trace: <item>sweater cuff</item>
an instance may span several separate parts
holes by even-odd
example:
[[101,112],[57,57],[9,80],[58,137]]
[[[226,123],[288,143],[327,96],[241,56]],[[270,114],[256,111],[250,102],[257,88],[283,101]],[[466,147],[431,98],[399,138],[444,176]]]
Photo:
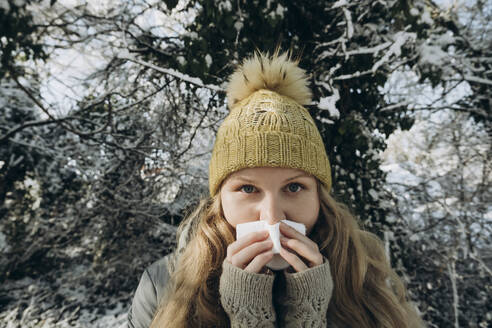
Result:
[[225,259],[222,266],[223,271],[221,276],[219,289],[222,301],[231,302],[237,305],[255,305],[255,307],[268,308],[272,308],[272,289],[275,276],[273,275],[253,273],[243,270],[233,265]]
[[329,261],[324,257],[324,263],[301,272],[291,273],[285,272],[286,288],[285,294],[287,298],[293,298],[298,300],[315,299],[324,299],[329,300],[331,297],[333,289],[333,282],[330,269]]

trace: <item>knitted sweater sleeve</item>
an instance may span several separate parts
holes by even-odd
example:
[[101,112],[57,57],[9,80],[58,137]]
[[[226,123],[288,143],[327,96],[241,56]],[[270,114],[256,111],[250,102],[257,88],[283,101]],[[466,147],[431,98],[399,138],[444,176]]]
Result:
[[301,272],[293,273],[284,272],[285,276],[285,290],[278,302],[283,318],[279,318],[281,327],[306,327],[315,328],[327,326],[326,317],[328,306],[332,295],[333,287],[333,283],[328,260],[324,257],[324,263]]
[[220,301],[226,313],[228,314],[232,328],[241,328],[246,327],[265,328],[276,327],[275,320],[276,320],[275,311],[273,306],[272,291],[274,275],[261,274],[251,273],[234,266],[226,260],[224,260],[219,285]]

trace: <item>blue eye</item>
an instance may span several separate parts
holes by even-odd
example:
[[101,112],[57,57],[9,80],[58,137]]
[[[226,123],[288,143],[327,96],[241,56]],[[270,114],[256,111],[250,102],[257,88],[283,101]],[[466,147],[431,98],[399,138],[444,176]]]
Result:
[[[252,185],[244,185],[240,187],[239,190],[245,191],[245,193],[252,193],[254,188]],[[249,190],[249,192],[247,191],[245,190]]]
[[[296,193],[306,188],[301,184],[299,183],[291,183],[287,186],[287,190],[292,193]],[[249,194],[254,192],[256,188],[252,185],[243,185],[236,189],[245,193]],[[294,185],[294,189],[293,187]]]
[[[302,185],[298,183],[292,183],[288,185],[288,190],[291,192],[296,193],[296,192],[301,190],[304,189],[303,185]],[[290,187],[295,186],[300,188],[299,190],[296,188],[292,188]]]

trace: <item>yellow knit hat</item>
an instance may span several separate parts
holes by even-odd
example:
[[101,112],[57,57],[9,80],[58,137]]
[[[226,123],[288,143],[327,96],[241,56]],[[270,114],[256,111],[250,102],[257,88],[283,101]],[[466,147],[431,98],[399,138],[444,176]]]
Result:
[[223,180],[230,174],[243,168],[260,167],[277,167],[301,169],[316,177],[330,190],[331,186],[331,172],[330,165],[322,139],[313,119],[306,108],[302,106],[311,103],[312,94],[308,86],[308,79],[304,70],[298,67],[299,59],[292,61],[288,52],[278,55],[278,48],[272,56],[258,52],[244,61],[230,77],[227,90],[229,113],[218,130],[209,167],[209,189],[211,197],[216,194]]

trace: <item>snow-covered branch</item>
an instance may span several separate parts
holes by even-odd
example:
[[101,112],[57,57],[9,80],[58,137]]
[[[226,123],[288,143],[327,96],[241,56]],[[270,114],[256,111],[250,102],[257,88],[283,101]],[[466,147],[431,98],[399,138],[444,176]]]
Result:
[[200,87],[205,88],[221,93],[225,93],[225,90],[217,86],[208,84],[204,84],[200,79],[195,77],[191,77],[185,74],[176,71],[172,69],[165,68],[159,67],[151,63],[143,61],[139,59],[129,56],[123,56],[118,57],[121,59],[131,61],[146,67],[152,68],[152,69],[157,71],[177,78],[181,80]]
[[401,49],[407,42],[411,42],[415,41],[416,37],[416,33],[402,31],[398,31],[394,36],[394,40],[392,44],[389,49],[383,57],[374,64],[372,68],[372,72],[376,72],[380,66],[389,61],[392,56],[400,57],[401,53]]
[[464,78],[466,80],[469,82],[481,84],[492,86],[492,80],[487,79],[475,76],[469,75],[465,75]]

